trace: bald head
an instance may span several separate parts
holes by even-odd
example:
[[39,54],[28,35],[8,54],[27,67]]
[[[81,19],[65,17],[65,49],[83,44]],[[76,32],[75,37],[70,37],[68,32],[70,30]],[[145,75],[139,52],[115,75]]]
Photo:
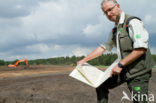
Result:
[[117,5],[117,1],[115,0],[102,0],[101,5],[101,6],[105,6],[103,5],[105,2],[109,2],[115,5],[116,3]]

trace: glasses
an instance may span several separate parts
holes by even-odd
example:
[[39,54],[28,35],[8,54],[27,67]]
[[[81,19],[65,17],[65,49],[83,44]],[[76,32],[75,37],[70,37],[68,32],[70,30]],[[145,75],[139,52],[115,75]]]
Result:
[[108,12],[110,12],[115,8],[116,4],[111,8],[110,8],[106,11],[104,11],[104,14],[108,14]]

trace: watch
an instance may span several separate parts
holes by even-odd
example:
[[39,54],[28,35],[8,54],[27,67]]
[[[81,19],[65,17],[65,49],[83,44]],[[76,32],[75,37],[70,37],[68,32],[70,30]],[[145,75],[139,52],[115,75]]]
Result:
[[119,61],[118,65],[120,68],[124,68],[124,67]]

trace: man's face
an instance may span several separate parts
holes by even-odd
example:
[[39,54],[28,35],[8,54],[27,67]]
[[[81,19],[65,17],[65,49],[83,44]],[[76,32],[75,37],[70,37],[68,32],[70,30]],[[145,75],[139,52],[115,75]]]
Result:
[[119,18],[120,14],[120,10],[118,9],[120,9],[119,4],[115,4],[111,2],[104,2],[103,6],[101,7],[103,11],[107,17],[110,21],[117,22]]

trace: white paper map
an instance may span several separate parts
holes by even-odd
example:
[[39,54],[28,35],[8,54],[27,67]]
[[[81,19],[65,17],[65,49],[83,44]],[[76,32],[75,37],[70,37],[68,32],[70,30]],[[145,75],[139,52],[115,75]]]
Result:
[[83,64],[85,65],[79,66],[81,65],[76,66],[76,68],[68,75],[78,80],[91,86],[95,88],[96,88],[102,84],[104,82],[110,77],[110,74],[113,68],[119,61],[118,58],[116,61],[112,63],[112,65],[108,67],[105,71],[102,71],[95,67],[87,63]]

